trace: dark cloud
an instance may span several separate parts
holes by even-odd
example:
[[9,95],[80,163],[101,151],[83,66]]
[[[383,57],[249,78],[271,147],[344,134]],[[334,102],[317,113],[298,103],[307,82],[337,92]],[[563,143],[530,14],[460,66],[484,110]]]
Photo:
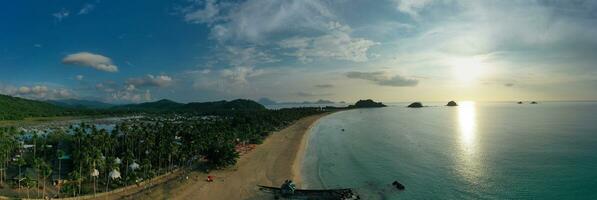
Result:
[[353,79],[359,79],[371,81],[378,85],[386,86],[401,87],[409,87],[416,86],[419,80],[406,78],[399,75],[389,76],[384,72],[379,71],[377,72],[353,72],[355,71],[346,73],[346,77]]
[[335,86],[331,84],[317,84],[319,85],[315,85],[315,87],[320,88],[331,88]]

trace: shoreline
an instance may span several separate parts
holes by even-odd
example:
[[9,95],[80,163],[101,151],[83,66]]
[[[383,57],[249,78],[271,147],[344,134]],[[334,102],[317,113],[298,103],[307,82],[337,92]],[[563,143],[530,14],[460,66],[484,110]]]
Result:
[[[195,172],[188,174],[188,180],[172,181],[126,196],[114,195],[112,199],[236,199],[262,199],[272,197],[271,194],[261,193],[256,185],[279,186],[287,179],[292,179],[300,189],[302,184],[302,180],[301,170],[312,127],[323,117],[334,112],[320,114],[306,117],[298,120],[289,126],[273,133],[265,139],[263,143],[259,145],[253,150],[240,157],[236,165],[225,169],[215,170],[209,173]],[[215,176],[215,181],[210,183],[206,182],[205,177],[209,175]]]
[[292,179],[295,183],[298,189],[299,188],[304,188],[304,184],[302,178],[303,178],[302,173],[303,165],[305,157],[307,152],[306,151],[308,147],[309,140],[312,132],[312,128],[318,123],[320,119],[330,114],[335,113],[333,112],[329,112],[331,113],[326,113],[319,116],[317,120],[313,121],[309,126],[304,132],[301,140],[294,160],[291,166],[292,168],[292,175],[293,175]]

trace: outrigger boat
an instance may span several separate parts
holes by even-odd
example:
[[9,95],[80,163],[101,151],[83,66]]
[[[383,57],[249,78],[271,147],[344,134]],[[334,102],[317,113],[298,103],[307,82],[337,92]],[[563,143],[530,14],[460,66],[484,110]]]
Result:
[[261,191],[273,194],[275,199],[285,198],[296,199],[306,199],[339,200],[357,200],[361,198],[355,193],[353,189],[348,188],[342,189],[296,189],[294,185],[291,180],[286,180],[284,184],[280,187],[276,187],[268,186],[258,185]]

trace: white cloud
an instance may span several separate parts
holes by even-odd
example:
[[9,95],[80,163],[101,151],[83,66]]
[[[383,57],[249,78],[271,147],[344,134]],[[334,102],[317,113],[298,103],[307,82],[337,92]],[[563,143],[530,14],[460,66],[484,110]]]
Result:
[[221,57],[221,61],[226,62],[233,66],[252,66],[257,64],[268,63],[272,63],[280,60],[275,59],[274,56],[264,51],[259,50],[255,47],[246,47],[246,48],[231,46],[226,46],[224,51]]
[[32,91],[31,90],[30,88],[25,86],[21,86],[18,90],[18,94],[28,94]]
[[[207,1],[203,6],[199,6],[195,3],[183,9],[183,14],[187,22],[212,24],[212,36],[220,41],[231,40],[250,41],[255,42],[267,38],[269,34],[288,31],[288,29],[300,29],[305,28],[314,29],[320,29],[323,17],[331,18],[331,14],[323,2],[316,0],[286,1],[270,0],[249,0],[238,4],[225,3],[223,2]],[[292,24],[292,26],[287,25]]]
[[138,87],[165,87],[169,85],[173,82],[173,80],[170,76],[164,75],[153,75],[149,74],[144,77],[136,78],[131,78],[126,81],[127,84],[130,85]]
[[143,92],[134,92],[123,90],[111,94],[111,95],[108,100],[108,101],[113,102],[136,102],[134,103],[150,101],[152,100],[152,98],[150,90],[146,90]]
[[84,76],[82,75],[79,75],[75,76],[75,79],[79,81],[83,80],[84,78]]
[[235,68],[228,69],[224,69],[220,71],[220,77],[232,83],[246,84],[247,82],[247,78],[259,76],[259,75],[263,74],[263,70],[255,70],[254,68],[250,67],[233,67]]
[[86,66],[91,67],[98,70],[108,72],[118,72],[118,67],[112,63],[111,59],[107,57],[102,55],[85,52],[78,52],[80,53],[71,54],[63,58],[62,62],[65,64],[73,65]]
[[192,5],[192,6],[187,8],[183,12],[185,21],[193,23],[211,23],[215,21],[219,13],[221,8],[219,7],[222,5],[217,5],[215,0],[208,0],[202,5],[204,6],[194,10],[191,9],[198,7],[200,7],[196,5]]
[[58,21],[56,22],[61,22],[63,19],[67,18],[70,14],[70,12],[69,11],[65,9],[61,9],[61,10],[57,12],[52,14],[52,16]]
[[71,90],[63,88],[49,88],[48,86],[44,85],[23,86],[17,87],[10,85],[6,86],[0,85],[0,93],[8,95],[26,98],[35,99],[58,99],[71,98],[75,96]]
[[409,15],[413,18],[416,19],[420,16],[418,12],[426,6],[432,3],[434,1],[432,0],[394,0],[394,1],[397,5],[397,9],[401,12],[405,13]]
[[212,70],[206,71],[204,70],[189,72],[193,81],[193,87],[197,89],[209,91],[213,91],[231,94],[235,93],[234,94],[250,92],[249,88],[251,85],[251,80],[255,78],[263,75],[267,73],[265,70],[259,69],[255,69],[252,67],[237,67],[239,66],[230,68],[218,70]]
[[[222,60],[229,61],[232,66],[244,66],[279,61],[276,57],[266,53],[263,49],[273,49],[281,47],[291,52],[285,54],[293,56],[303,62],[309,62],[315,59],[324,59],[345,60],[357,62],[363,62],[368,60],[367,51],[377,43],[367,39],[351,36],[352,29],[347,25],[337,21],[327,2],[315,0],[287,1],[269,0],[250,0],[234,4],[210,0],[203,3],[196,2],[181,10],[186,22],[207,24],[211,29],[211,37],[223,44],[229,56],[225,56]],[[247,48],[247,42],[251,47]]]
[[353,79],[358,79],[367,80],[372,82],[378,85],[386,86],[403,87],[409,87],[416,86],[419,80],[406,78],[399,75],[395,75],[391,76],[385,72],[378,72],[350,72],[346,73],[346,77]]
[[95,5],[91,4],[86,4],[79,10],[78,15],[82,15],[87,14],[92,11],[95,7]]
[[378,43],[362,38],[354,38],[350,36],[351,28],[336,22],[330,22],[329,26],[329,33],[315,37],[296,37],[283,40],[278,43],[280,47],[294,50],[295,51],[289,54],[295,56],[301,61],[306,62],[312,61],[313,58],[323,58],[352,61],[357,62],[363,62],[368,61],[368,57],[367,53],[370,48]]

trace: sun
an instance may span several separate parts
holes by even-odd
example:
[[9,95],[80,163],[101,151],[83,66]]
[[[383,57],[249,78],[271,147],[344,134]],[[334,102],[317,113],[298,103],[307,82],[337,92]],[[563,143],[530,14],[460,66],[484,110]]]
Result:
[[453,58],[448,61],[452,69],[453,77],[460,82],[468,84],[477,81],[484,74],[486,69],[486,65],[481,58],[475,57],[468,57],[464,58]]

